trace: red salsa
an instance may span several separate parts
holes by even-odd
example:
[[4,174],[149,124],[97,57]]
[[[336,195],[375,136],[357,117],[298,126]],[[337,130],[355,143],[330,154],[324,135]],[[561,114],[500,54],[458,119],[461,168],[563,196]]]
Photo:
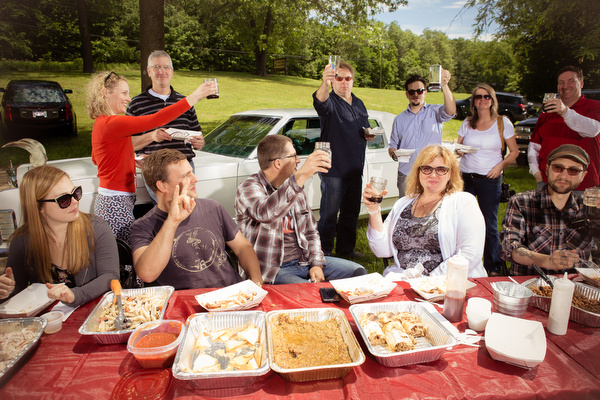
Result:
[[159,347],[167,345],[174,342],[178,338],[178,334],[163,332],[158,333],[152,333],[145,336],[140,339],[135,345],[135,347],[140,348],[148,348]]

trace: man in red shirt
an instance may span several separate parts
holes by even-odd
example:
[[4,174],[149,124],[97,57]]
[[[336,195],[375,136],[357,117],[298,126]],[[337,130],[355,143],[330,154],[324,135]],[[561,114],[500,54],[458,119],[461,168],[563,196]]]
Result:
[[560,98],[552,99],[544,103],[544,112],[541,113],[535,126],[528,150],[528,159],[530,167],[530,173],[536,178],[538,190],[547,182],[546,169],[548,156],[551,151],[563,144],[573,144],[581,147],[589,154],[591,162],[587,170],[587,174],[576,190],[581,191],[588,187],[593,187],[599,185],[600,165],[600,115],[600,101],[587,99],[582,94],[582,89],[584,85],[583,72],[579,67],[567,66],[559,70],[557,87]]

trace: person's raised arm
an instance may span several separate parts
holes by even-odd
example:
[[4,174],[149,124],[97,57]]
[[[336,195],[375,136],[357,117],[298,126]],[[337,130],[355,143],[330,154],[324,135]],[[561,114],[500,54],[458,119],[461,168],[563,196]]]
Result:
[[327,65],[324,70],[322,80],[320,87],[316,90],[316,98],[321,102],[325,102],[329,97],[329,89],[331,84],[335,78],[335,70],[330,67],[330,65]]
[[454,115],[456,112],[456,104],[455,99],[452,92],[449,87],[449,83],[451,76],[450,72],[444,69],[442,72],[441,86],[444,98],[444,106],[446,114],[450,115]]
[[210,82],[205,82],[199,86],[196,90],[186,97],[187,102],[188,101],[189,105],[193,107],[196,103],[205,98],[209,95],[216,93],[216,89],[217,87],[214,81],[208,81]]
[[259,261],[252,245],[243,235],[239,230],[233,240],[225,242],[236,255],[242,268],[243,268],[250,280],[260,286],[264,283],[262,277]]

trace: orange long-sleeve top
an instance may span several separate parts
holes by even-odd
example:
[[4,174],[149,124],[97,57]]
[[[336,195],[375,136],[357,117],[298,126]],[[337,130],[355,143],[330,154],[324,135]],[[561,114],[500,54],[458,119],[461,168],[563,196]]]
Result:
[[131,193],[135,193],[135,156],[131,136],[137,133],[141,133],[164,125],[183,113],[191,107],[185,98],[176,103],[154,114],[141,116],[113,115],[108,116],[104,115],[97,117],[92,129],[92,161],[98,168],[98,177],[100,181],[100,187],[107,189]]

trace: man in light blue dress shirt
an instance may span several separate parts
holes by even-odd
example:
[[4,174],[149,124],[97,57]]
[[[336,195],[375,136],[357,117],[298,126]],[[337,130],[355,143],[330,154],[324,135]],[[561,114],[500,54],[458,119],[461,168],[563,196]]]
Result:
[[425,99],[427,92],[427,83],[425,79],[417,75],[410,76],[405,84],[405,94],[409,101],[407,109],[395,118],[390,140],[389,153],[393,159],[398,160],[394,152],[399,149],[416,149],[408,162],[399,162],[397,186],[399,190],[399,196],[403,197],[405,192],[404,187],[405,180],[419,152],[425,147],[432,144],[442,144],[442,123],[451,120],[456,111],[456,105],[454,97],[448,85],[451,75],[445,68],[442,72],[441,87],[444,97],[444,104],[426,104]]

